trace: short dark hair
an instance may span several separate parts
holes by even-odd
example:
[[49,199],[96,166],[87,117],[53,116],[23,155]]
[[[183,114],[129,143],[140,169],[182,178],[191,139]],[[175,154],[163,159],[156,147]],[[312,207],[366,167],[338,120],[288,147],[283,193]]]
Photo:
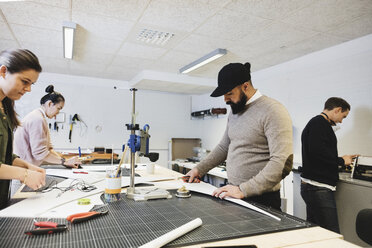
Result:
[[61,93],[54,91],[54,87],[53,85],[49,85],[45,90],[48,94],[45,95],[41,98],[40,103],[41,104],[43,104],[46,103],[49,99],[54,105],[59,103],[60,102],[65,102],[65,99]]
[[348,110],[349,110],[350,112],[351,108],[350,104],[343,99],[338,97],[331,97],[325,102],[324,109],[327,110],[333,110],[335,108],[341,107],[343,113],[344,112]]

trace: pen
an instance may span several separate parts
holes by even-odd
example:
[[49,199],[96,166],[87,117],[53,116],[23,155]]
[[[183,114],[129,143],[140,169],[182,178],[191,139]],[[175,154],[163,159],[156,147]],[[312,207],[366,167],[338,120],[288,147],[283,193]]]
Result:
[[81,157],[81,150],[80,146],[78,147],[79,157]]

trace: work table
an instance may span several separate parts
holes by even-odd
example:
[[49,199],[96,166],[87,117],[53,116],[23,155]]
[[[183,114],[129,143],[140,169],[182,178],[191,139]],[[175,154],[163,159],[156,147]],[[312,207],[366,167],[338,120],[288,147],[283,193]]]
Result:
[[[337,234],[319,227],[309,227],[296,230],[284,231],[266,234],[250,236],[242,238],[225,240],[223,241],[211,242],[207,244],[200,244],[189,246],[187,247],[201,247],[217,245],[223,245],[227,246],[231,245],[254,244],[261,248],[262,247],[314,247],[314,245],[320,247],[358,247],[341,239],[342,235]],[[135,172],[139,174],[143,177],[159,177],[163,176],[168,177],[174,177],[174,180],[183,174],[158,166],[155,167],[155,174],[148,174],[144,168],[146,166],[139,166]],[[70,210],[77,207],[76,202],[71,202],[65,205],[65,207]],[[7,238],[3,236],[5,228],[1,226],[1,222],[0,221],[0,239],[3,240]],[[166,181],[157,183],[157,187],[161,187],[161,185],[170,185]],[[90,176],[82,174],[81,176]],[[7,226],[7,228],[12,228],[11,226]],[[89,197],[89,196],[84,196],[84,198]],[[27,195],[31,197],[31,194]],[[52,235],[58,235],[57,233]]]

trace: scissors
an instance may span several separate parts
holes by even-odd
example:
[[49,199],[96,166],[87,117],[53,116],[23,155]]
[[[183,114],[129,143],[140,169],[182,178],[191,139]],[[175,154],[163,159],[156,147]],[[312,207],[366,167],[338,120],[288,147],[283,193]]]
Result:
[[[189,181],[190,176],[184,176],[180,178],[184,181],[182,182],[188,183]],[[194,177],[193,181],[190,183],[200,183],[200,181],[201,181],[199,176],[195,177]]]

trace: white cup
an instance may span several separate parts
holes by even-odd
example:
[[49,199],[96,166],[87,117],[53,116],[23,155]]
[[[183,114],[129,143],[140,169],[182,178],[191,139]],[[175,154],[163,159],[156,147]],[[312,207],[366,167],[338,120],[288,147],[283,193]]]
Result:
[[153,163],[148,163],[146,166],[146,170],[148,174],[154,174],[155,164]]

